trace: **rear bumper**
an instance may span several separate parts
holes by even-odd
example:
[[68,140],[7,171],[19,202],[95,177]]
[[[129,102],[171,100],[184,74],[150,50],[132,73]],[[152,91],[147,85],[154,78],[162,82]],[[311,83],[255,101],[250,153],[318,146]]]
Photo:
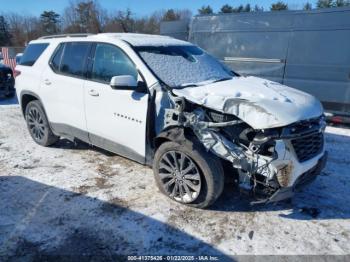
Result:
[[296,180],[292,186],[286,187],[282,187],[279,189],[273,194],[269,198],[262,200],[254,202],[252,202],[252,204],[263,203],[269,203],[276,202],[292,198],[295,192],[301,189],[305,186],[313,182],[316,178],[321,172],[325,166],[327,161],[328,156],[328,152],[326,150],[324,154],[321,158],[320,158],[315,166],[304,173]]

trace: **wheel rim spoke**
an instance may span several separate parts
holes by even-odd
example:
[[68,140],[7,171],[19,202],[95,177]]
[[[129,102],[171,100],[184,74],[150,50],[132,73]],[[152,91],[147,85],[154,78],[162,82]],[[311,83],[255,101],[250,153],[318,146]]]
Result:
[[178,183],[175,183],[175,184],[173,188],[172,192],[170,196],[173,197],[175,197],[178,190]]
[[38,129],[39,133],[39,134],[40,139],[44,136],[44,134],[42,130],[40,129]]
[[188,180],[185,180],[185,182],[189,187],[190,188],[194,190],[195,192],[199,192],[200,188],[199,189],[198,185],[194,185],[193,183]]
[[163,180],[167,178],[173,178],[173,174],[171,173],[159,173],[159,175],[161,178]]
[[186,174],[188,175],[184,175],[184,178],[188,180],[200,180],[200,175],[198,174]]
[[164,185],[166,189],[167,191],[169,187],[169,186],[173,184],[174,182],[175,184],[175,178],[174,178],[170,180],[165,184]]
[[183,170],[185,159],[185,155],[181,153],[179,164],[180,164],[179,168],[182,172]]
[[175,167],[171,162],[168,156],[169,155],[165,155],[165,157],[163,158],[166,163],[173,169],[175,169]]
[[176,152],[175,151],[171,151],[170,153],[174,161],[176,171],[177,170],[181,169],[179,167],[179,165],[178,160],[176,156]]
[[160,169],[164,169],[171,173],[173,173],[174,170],[170,167],[164,163],[160,163],[159,169],[160,167]]
[[181,172],[185,175],[188,174],[191,170],[195,168],[195,166],[192,161],[191,161],[188,167]]

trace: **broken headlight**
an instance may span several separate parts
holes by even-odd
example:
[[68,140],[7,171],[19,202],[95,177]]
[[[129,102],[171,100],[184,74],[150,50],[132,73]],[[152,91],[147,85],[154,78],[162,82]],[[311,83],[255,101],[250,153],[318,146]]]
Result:
[[208,116],[211,121],[219,123],[220,122],[226,122],[236,120],[238,120],[238,118],[232,115],[224,114],[210,110],[207,113]]

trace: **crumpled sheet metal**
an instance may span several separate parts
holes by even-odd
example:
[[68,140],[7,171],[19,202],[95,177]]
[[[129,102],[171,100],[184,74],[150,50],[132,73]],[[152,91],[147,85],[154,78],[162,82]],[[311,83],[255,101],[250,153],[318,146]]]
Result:
[[231,80],[198,86],[172,90],[174,94],[180,97],[184,97],[189,101],[223,113],[235,115],[255,129],[264,129],[276,127],[282,127],[301,120],[313,118],[322,115],[323,111],[321,103],[311,95],[295,89],[267,80],[254,77],[235,77]]
[[[239,167],[243,164],[246,166],[246,157],[242,149],[209,127],[211,123],[203,121],[204,111],[198,110],[193,113],[189,113],[185,112],[181,113],[179,111],[172,109],[167,109],[165,115],[164,121],[166,126],[175,125],[182,125],[191,128],[196,136],[202,143],[207,150],[212,152],[218,156],[229,161],[233,163],[234,166]],[[180,121],[174,121],[173,116],[175,115]],[[240,123],[240,121],[236,122],[232,120],[232,123]],[[181,117],[184,122],[181,122]]]

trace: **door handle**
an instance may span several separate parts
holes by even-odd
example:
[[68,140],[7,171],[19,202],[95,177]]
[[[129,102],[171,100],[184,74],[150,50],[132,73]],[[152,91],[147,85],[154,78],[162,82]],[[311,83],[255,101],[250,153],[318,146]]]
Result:
[[51,81],[49,79],[45,79],[44,81],[45,85],[51,85]]
[[99,96],[99,94],[96,90],[92,89],[90,90],[89,91],[89,95],[94,96]]

